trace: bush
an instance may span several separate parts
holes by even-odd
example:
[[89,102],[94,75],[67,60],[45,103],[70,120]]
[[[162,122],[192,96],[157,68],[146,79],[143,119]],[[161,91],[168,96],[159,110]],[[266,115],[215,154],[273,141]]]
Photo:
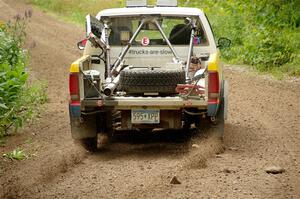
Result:
[[285,71],[292,75],[299,75],[300,65],[299,67],[300,32],[299,28],[300,22],[300,8],[297,0],[283,1],[285,0],[275,0],[271,2],[266,0],[232,0],[224,1],[202,0],[191,0],[187,2],[182,0],[181,5],[198,7],[203,9],[207,14],[210,20],[217,38],[222,36],[231,39],[233,44],[231,49],[223,49],[223,56],[231,63],[249,64],[254,66],[261,71],[271,71],[276,68]]
[[14,22],[10,22],[6,24],[2,24],[0,27],[0,137],[10,134],[8,130],[13,126],[16,130],[23,125],[24,121],[33,117],[36,113],[36,105],[45,102],[47,98],[45,92],[45,85],[38,83],[30,86],[27,84],[28,74],[26,67],[28,60],[28,55],[26,51],[21,48],[26,35],[25,31],[26,19],[29,15],[26,11],[26,17],[22,18],[19,16],[15,17]]

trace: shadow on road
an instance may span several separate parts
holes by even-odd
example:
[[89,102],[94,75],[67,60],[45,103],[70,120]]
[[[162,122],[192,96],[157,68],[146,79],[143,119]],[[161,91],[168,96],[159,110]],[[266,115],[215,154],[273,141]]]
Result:
[[153,132],[149,131],[127,131],[115,133],[112,139],[112,142],[117,143],[140,144],[144,144],[163,143],[183,143],[187,142],[191,139],[192,135],[196,135],[196,132],[185,130],[160,130],[162,131],[157,131]]
[[158,158],[180,158],[190,151],[194,139],[200,140],[205,139],[210,135],[204,132],[200,132],[196,130],[191,130],[187,131],[181,130],[162,130],[164,131],[151,132],[147,132],[129,131],[116,133],[113,137],[110,144],[104,149],[98,151],[92,154],[103,160],[111,160],[117,158],[124,158],[132,156],[137,156],[140,158],[149,158],[153,157]]

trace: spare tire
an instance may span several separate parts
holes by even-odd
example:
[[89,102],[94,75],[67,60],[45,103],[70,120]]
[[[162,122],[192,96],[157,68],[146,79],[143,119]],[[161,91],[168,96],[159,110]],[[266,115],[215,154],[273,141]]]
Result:
[[159,93],[176,93],[175,91],[177,84],[185,84],[185,72],[182,70],[150,70],[125,70],[121,71],[120,76],[119,89],[124,91],[128,93],[148,93],[152,92]]

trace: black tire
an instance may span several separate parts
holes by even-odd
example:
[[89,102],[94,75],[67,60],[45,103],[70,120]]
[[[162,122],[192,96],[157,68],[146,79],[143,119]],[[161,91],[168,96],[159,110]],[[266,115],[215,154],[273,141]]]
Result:
[[107,111],[98,115],[97,120],[98,121],[97,126],[97,131],[96,144],[96,148],[99,149],[103,149],[107,147],[108,146],[112,136],[113,136],[112,123],[113,122],[112,111]]
[[[92,152],[94,152],[98,150],[98,149],[102,149],[104,148],[108,145],[109,141],[109,140],[112,136],[112,113],[111,111],[107,111],[105,112],[101,112],[94,116],[96,118],[91,122],[95,123],[95,136],[87,138],[74,140],[76,144],[77,143],[82,146],[85,150]],[[105,143],[103,142],[99,144],[99,135],[103,137],[108,137],[105,139],[101,141],[105,141]],[[89,117],[92,118],[94,117]]]
[[91,138],[87,138],[78,140],[79,144],[86,150],[91,152],[95,152],[97,149],[97,138],[95,137]]
[[183,121],[184,123],[183,128],[187,130],[190,129],[191,125],[194,124],[196,128],[200,128],[200,124],[201,116],[196,114],[198,113],[198,109],[192,109],[194,108],[190,109],[192,108],[186,110],[188,111],[188,112],[193,113],[195,114],[188,114],[188,113],[184,111],[183,112],[183,116],[182,114]]
[[123,70],[120,74],[120,85],[119,89],[124,91],[128,93],[143,93],[147,92],[168,93],[176,93],[175,89],[176,89],[177,84],[185,84],[185,72],[182,70]]

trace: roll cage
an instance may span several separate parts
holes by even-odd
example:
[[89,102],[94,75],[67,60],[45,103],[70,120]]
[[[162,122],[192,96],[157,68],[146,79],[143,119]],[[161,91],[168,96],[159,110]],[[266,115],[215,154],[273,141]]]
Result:
[[[106,63],[107,77],[106,82],[108,83],[107,87],[111,88],[110,89],[116,85],[119,78],[118,75],[119,71],[117,71],[118,68],[123,61],[130,48],[138,35],[141,31],[144,26],[149,23],[154,24],[174,56],[174,62],[182,64],[185,71],[186,81],[188,83],[190,82],[189,73],[189,67],[193,51],[195,32],[197,28],[196,20],[193,16],[192,18],[188,17],[185,18],[186,26],[190,29],[189,42],[189,46],[187,58],[187,61],[185,62],[181,59],[165,33],[159,22],[161,18],[161,16],[146,15],[141,17],[141,20],[136,30],[130,38],[127,44],[121,52],[117,58],[111,66],[110,59],[109,31],[110,25],[109,18],[105,17],[101,19],[104,29],[103,27],[102,36],[103,34],[102,40],[104,40],[104,44],[105,49],[103,49],[106,53],[107,59]],[[183,30],[179,30],[177,34],[178,34]],[[116,74],[115,76],[112,74]]]

